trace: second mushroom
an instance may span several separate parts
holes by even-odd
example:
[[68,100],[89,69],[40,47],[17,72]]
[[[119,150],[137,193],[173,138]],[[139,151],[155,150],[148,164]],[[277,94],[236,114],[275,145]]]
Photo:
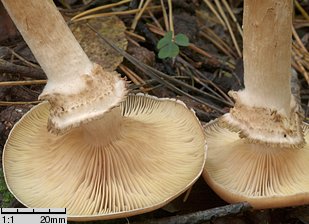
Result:
[[309,129],[307,124],[303,123],[301,109],[291,93],[291,86],[290,82],[291,72],[292,0],[244,0],[243,30],[244,34],[244,78],[245,90],[229,93],[235,99],[235,106],[227,114],[205,126],[206,136],[208,144],[208,156],[203,175],[207,182],[225,201],[232,202],[247,201],[255,208],[272,208],[308,204],[309,200]]

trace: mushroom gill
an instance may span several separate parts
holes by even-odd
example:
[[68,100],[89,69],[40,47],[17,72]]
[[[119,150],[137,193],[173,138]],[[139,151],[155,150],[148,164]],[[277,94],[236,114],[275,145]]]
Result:
[[10,190],[20,202],[29,207],[66,207],[70,219],[75,221],[117,218],[139,214],[156,209],[164,205],[190,187],[197,179],[201,173],[205,159],[205,137],[202,129],[194,113],[179,101],[142,96],[136,96],[130,95],[120,106],[113,109],[101,120],[97,120],[74,129],[63,135],[57,136],[47,131],[47,124],[49,113],[49,103],[43,103],[36,106],[21,119],[14,127],[5,146],[3,157],[3,163],[6,181]]
[[[255,209],[264,208],[281,207],[305,204],[309,202],[309,147],[307,143],[305,147],[298,149],[296,148],[278,147],[267,144],[250,143],[245,139],[239,138],[239,133],[230,131],[218,119],[205,126],[206,136],[208,146],[211,150],[208,151],[207,158],[203,175],[207,182],[222,198],[228,202],[233,202],[248,201]],[[309,142],[309,128],[308,124],[303,123],[303,128],[306,142]]]

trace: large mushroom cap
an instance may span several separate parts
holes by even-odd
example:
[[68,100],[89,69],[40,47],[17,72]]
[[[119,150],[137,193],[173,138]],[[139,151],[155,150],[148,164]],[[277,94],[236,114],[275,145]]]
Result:
[[[294,148],[284,148],[274,147],[270,145],[249,143],[244,139],[239,138],[239,133],[231,131],[223,126],[220,120],[216,120],[205,127],[208,148],[207,159],[204,171],[203,176],[207,182],[218,195],[228,202],[232,203],[243,201],[248,201],[253,207],[258,209],[290,206],[308,204],[309,200],[309,145],[307,144],[302,149]],[[309,142],[309,125],[304,123],[303,128],[306,142]]]
[[78,221],[87,220],[119,218],[138,214],[153,210],[164,205],[190,187],[197,179],[201,173],[205,159],[205,137],[202,129],[194,113],[180,101],[141,96],[129,96],[120,106],[113,109],[104,118],[76,128],[61,136],[53,135],[47,131],[47,125],[49,110],[49,103],[43,103],[35,107],[22,118],[14,127],[5,146],[3,154],[3,163],[6,181],[10,190],[20,202],[29,207],[67,207],[69,219]]

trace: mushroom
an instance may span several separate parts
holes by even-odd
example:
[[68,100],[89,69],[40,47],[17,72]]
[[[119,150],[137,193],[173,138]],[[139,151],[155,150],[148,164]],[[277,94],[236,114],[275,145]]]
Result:
[[235,100],[235,106],[226,114],[205,126],[206,137],[208,145],[208,155],[203,175],[210,187],[226,201],[232,203],[242,201],[248,201],[253,207],[259,209],[309,204],[309,144],[309,130],[308,125],[302,122],[301,108],[297,105],[291,93],[290,79],[291,69],[292,4],[292,0],[244,0],[244,9],[243,25],[244,37],[243,43],[244,55],[244,79],[245,89],[235,92],[230,92],[230,96]]
[[185,191],[195,182],[202,172],[205,160],[205,138],[202,127],[192,111],[178,100],[164,99],[141,95],[129,95],[126,100],[106,114],[102,119],[96,120],[72,129],[63,135],[54,135],[47,131],[47,122],[50,105],[46,102],[34,107],[14,126],[6,143],[3,154],[3,164],[5,179],[9,189],[22,204],[29,207],[67,207],[69,220],[82,221],[125,217],[151,211],[164,205]]
[[101,117],[106,112],[123,100],[126,93],[125,81],[119,78],[118,74],[114,72],[107,72],[100,66],[91,62],[78,43],[65,22],[63,18],[52,1],[18,0],[2,0],[2,2],[15,24],[48,77],[48,82],[40,96],[39,99],[44,100],[48,100],[51,105],[48,129],[52,132],[57,133],[63,133],[71,127],[75,127],[82,123]]

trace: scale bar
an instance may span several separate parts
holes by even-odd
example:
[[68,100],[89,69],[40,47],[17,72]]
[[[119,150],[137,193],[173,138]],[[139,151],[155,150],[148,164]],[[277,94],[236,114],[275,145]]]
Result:
[[0,212],[3,214],[66,214],[66,212]]
[[17,211],[4,211],[2,207],[1,210],[1,214],[66,214],[66,209],[65,207],[63,212],[55,211],[51,211],[51,209],[48,209],[50,210],[43,212],[45,211],[35,211],[35,209],[32,209],[32,211],[18,211],[18,209],[15,210]]

